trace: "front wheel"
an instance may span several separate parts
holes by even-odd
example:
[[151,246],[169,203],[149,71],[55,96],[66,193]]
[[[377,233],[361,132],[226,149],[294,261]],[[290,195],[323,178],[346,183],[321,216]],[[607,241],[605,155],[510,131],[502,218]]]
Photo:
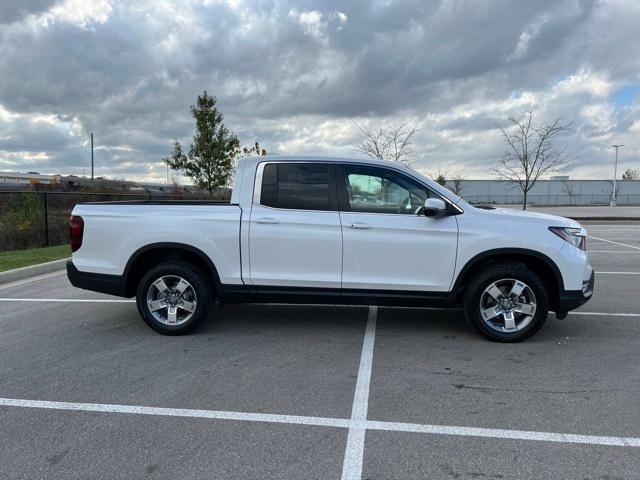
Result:
[[524,340],[539,330],[547,319],[549,308],[549,302],[547,290],[538,276],[519,263],[504,263],[494,265],[479,273],[472,279],[466,289],[464,299],[464,313],[470,324],[487,338],[501,342],[516,342]]
[[152,268],[143,276],[138,287],[136,297],[138,310],[143,320],[153,329],[161,333],[169,335],[180,335],[190,332],[199,326],[206,318],[208,309],[211,303],[211,295],[206,276],[201,270],[191,264],[173,261],[162,263]]

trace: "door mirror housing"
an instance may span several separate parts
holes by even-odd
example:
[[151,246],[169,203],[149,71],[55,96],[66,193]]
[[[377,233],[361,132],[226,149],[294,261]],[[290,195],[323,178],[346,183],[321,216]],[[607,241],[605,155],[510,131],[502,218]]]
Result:
[[442,199],[438,198],[427,198],[425,201],[424,206],[422,210],[423,215],[429,217],[439,217],[447,215],[447,208],[445,203]]

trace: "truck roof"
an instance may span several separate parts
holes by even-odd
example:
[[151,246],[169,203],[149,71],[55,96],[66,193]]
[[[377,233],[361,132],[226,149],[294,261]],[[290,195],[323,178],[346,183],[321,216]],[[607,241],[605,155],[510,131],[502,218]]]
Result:
[[277,155],[255,156],[245,157],[239,160],[239,163],[254,165],[258,163],[271,161],[280,162],[319,161],[324,162],[335,162],[387,166],[392,166],[411,173],[416,173],[414,170],[401,164],[385,160],[381,160],[367,157],[351,157],[331,156],[313,155],[305,154],[303,155]]

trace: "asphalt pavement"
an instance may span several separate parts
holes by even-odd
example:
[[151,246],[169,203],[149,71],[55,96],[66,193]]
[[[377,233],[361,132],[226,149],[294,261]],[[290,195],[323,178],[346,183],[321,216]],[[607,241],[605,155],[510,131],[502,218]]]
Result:
[[627,479],[640,478],[640,237],[640,224],[588,225],[590,257],[597,273],[594,299],[564,320],[557,320],[552,313],[541,331],[523,344],[505,345],[488,342],[469,329],[460,312],[428,309],[261,305],[230,305],[215,311],[212,319],[195,334],[168,338],[152,331],[139,319],[135,303],[73,288],[62,274],[0,287],[0,479],[123,478],[389,479],[431,478],[480,479],[532,478]]

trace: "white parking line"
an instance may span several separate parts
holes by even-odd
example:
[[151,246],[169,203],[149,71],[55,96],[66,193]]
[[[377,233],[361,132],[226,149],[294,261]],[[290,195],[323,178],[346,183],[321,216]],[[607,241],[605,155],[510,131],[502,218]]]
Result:
[[572,311],[568,314],[573,315],[577,315],[600,316],[612,316],[633,317],[640,317],[640,313],[615,313],[595,312]]
[[613,244],[620,245],[635,249],[640,250],[640,247],[614,241],[600,238],[591,236],[587,237],[589,238]]
[[[617,241],[622,241],[637,240],[637,237],[625,237],[614,236],[607,238],[608,240]],[[610,234],[612,232],[602,232]],[[597,239],[595,237],[591,237],[590,235],[590,239],[591,238]]]
[[596,274],[608,274],[627,275],[640,275],[640,272],[606,272],[596,271]]
[[370,306],[363,344],[351,416],[351,424],[349,428],[343,463],[342,480],[353,480],[360,479],[362,475],[364,448],[366,430],[364,423],[367,417],[369,393],[370,385],[377,313],[377,306]]
[[[151,407],[128,405],[83,403],[4,398],[0,398],[0,407],[11,407],[107,413],[196,418],[223,420],[302,425],[354,429],[365,431],[370,430],[470,437],[580,444],[587,445],[630,447],[640,448],[640,437],[630,437],[587,435],[546,432],[437,425],[318,417],[205,410]],[[360,462],[360,473],[362,467]]]
[[0,298],[0,301],[9,302],[60,302],[83,303],[135,303],[135,299],[61,299],[31,298]]
[[640,254],[640,251],[619,250],[588,250],[587,252],[588,254],[597,253],[608,253],[606,254],[613,253],[636,254]]
[[4,398],[0,398],[0,406],[77,411],[129,414],[178,417],[206,418],[211,419],[276,423],[319,426],[349,428],[350,421],[346,419],[286,415],[206,410],[151,407],[128,405],[86,403],[31,400]]
[[636,447],[640,447],[640,438],[631,437],[600,436],[528,431],[482,428],[416,424],[404,423],[367,421],[367,429],[371,430],[392,431],[473,437],[478,437],[499,439],[523,440],[595,445]]

